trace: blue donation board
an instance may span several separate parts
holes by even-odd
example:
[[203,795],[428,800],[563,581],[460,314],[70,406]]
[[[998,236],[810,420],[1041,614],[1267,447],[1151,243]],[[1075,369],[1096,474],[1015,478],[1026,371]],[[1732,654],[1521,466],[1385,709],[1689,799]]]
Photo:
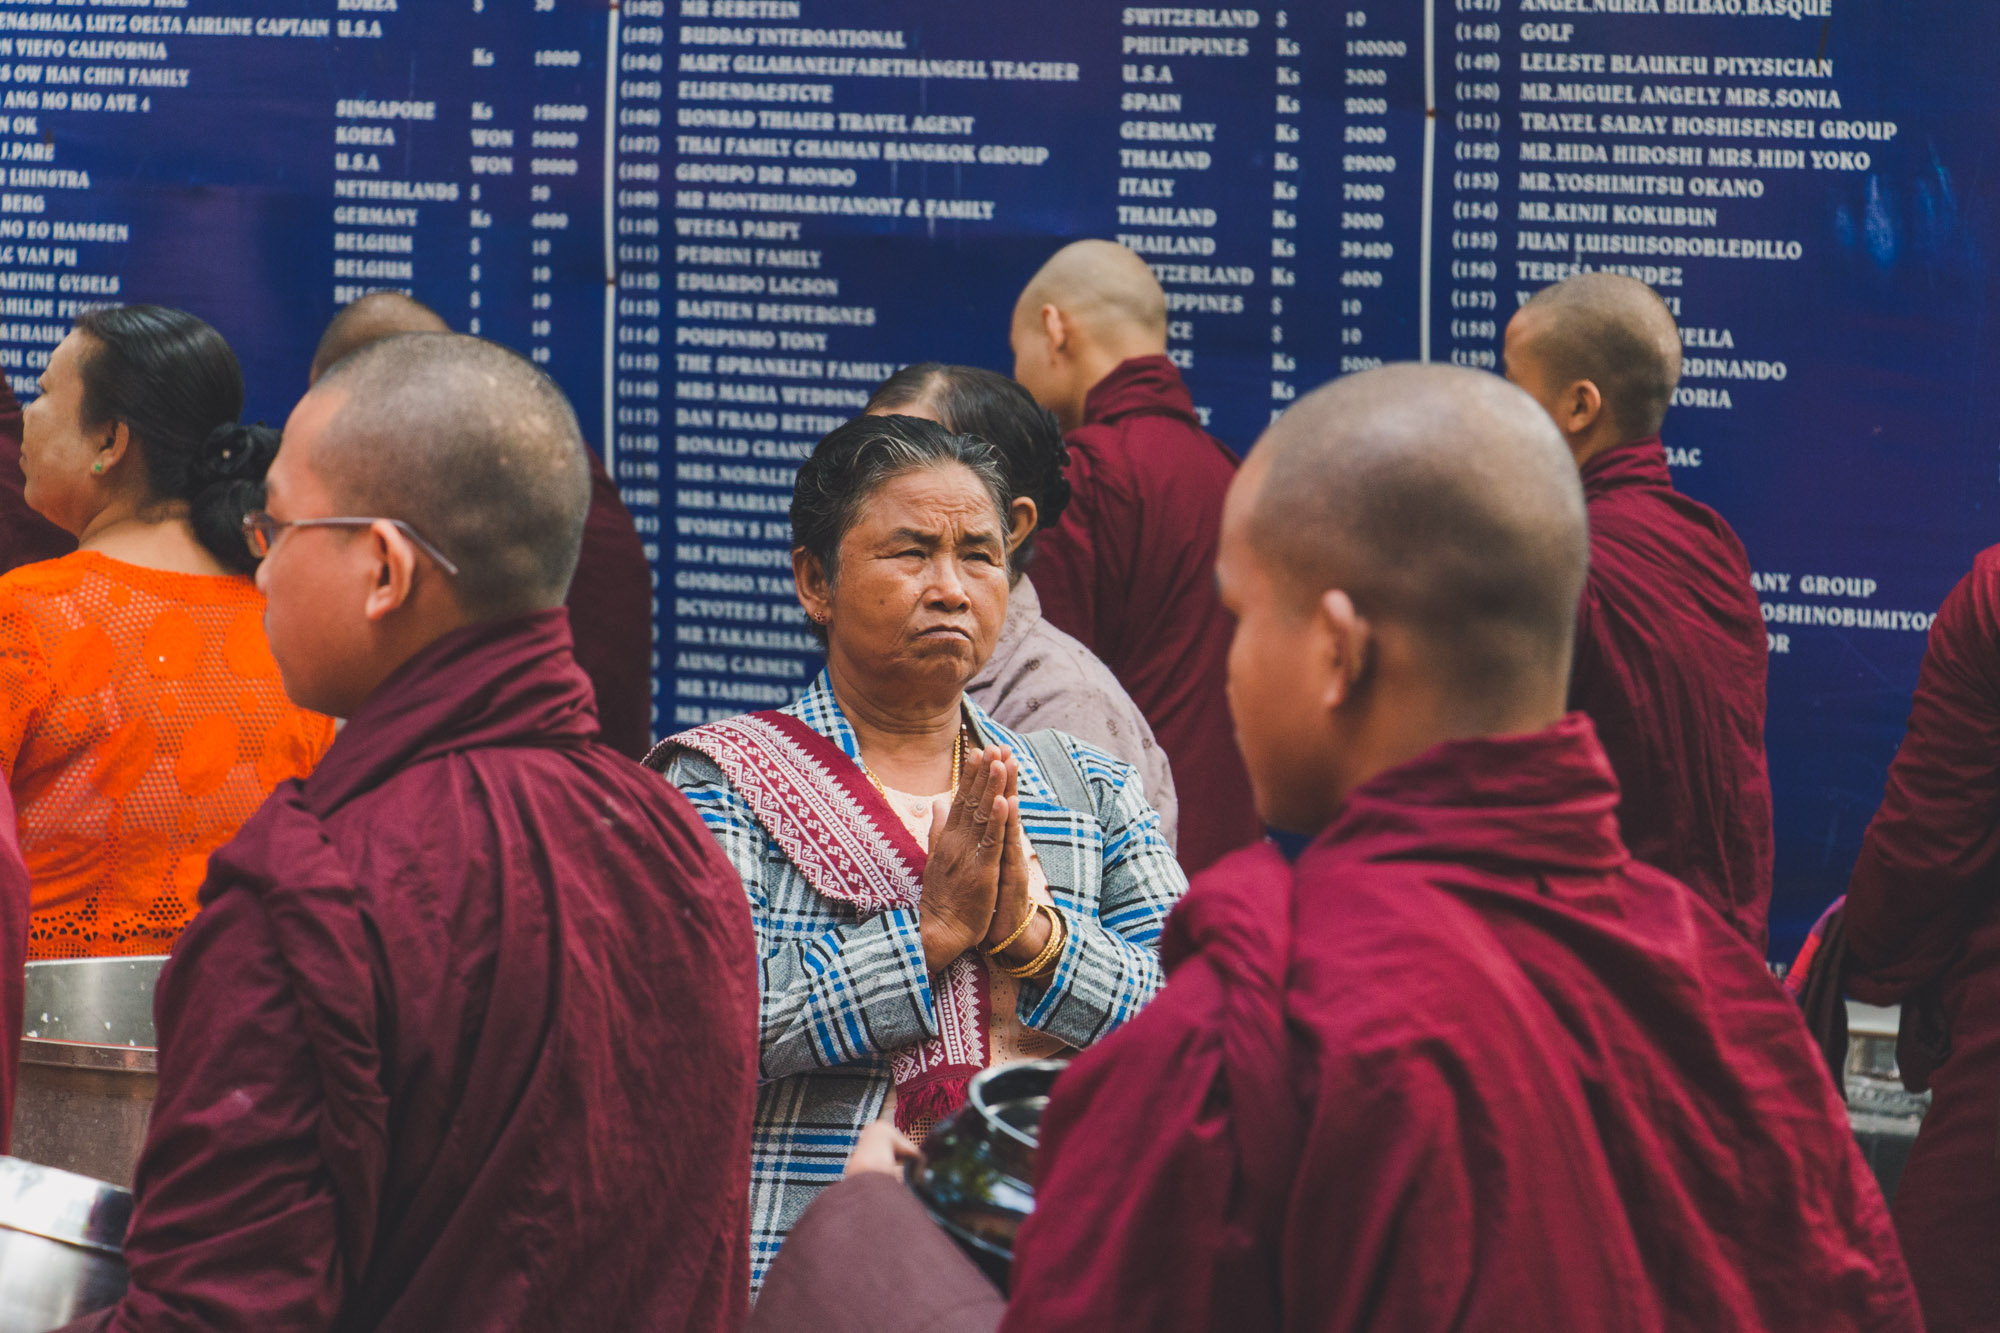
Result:
[[216,322],[244,357],[254,413],[280,421],[301,389],[314,338],[340,303],[375,287],[408,289],[460,327],[520,348],[562,382],[617,478],[656,560],[658,730],[790,699],[816,656],[789,587],[786,505],[797,461],[893,367],[925,357],[1007,367],[1006,322],[1018,286],[1060,240],[1111,235],[1150,258],[1170,296],[1172,347],[1214,432],[1240,449],[1295,395],[1348,370],[1419,357],[1493,368],[1506,317],[1529,291],[1585,268],[1617,268],[1653,283],[1682,320],[1688,363],[1667,433],[1679,484],[1734,522],[1756,567],[1772,648],[1769,741],[1780,831],[1774,945],[1782,953],[1844,882],[1904,719],[1930,615],[1978,548],[2000,539],[2000,456],[1988,330],[2000,5],[1899,0],[1348,0],[1218,7],[918,0],[0,0],[0,362],[23,395],[78,309],[113,299],[181,304]]

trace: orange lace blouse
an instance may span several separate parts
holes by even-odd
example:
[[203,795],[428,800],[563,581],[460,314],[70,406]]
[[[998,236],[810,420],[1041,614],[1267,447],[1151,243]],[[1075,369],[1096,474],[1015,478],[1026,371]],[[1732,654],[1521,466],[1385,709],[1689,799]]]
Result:
[[33,884],[29,958],[165,953],[194,912],[209,853],[228,840],[279,782],[309,773],[334,737],[332,720],[298,709],[285,695],[262,627],[263,599],[248,578],[160,572],[82,551],[0,576],[0,758],[17,805],[20,844]]

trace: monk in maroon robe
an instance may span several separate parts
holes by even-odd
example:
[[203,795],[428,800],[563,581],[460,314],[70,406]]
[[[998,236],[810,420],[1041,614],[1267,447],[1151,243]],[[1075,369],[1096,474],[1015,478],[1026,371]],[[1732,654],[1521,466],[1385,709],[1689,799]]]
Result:
[[1846,896],[1847,991],[1866,1002],[1904,1007],[1899,1062],[1906,1083],[1934,1097],[1895,1193],[1895,1218],[1932,1333],[1968,1333],[2000,1324],[2000,990],[2000,546],[1985,550],[1945,601],[1931,629],[1905,738],[1889,772],[1884,802],[1870,826]]
[[23,565],[56,558],[75,550],[77,541],[67,532],[28,505],[25,495],[25,480],[21,456],[23,425],[21,408],[4,374],[0,374],[0,573],[8,572]]
[[12,791],[0,800],[0,1026],[0,1086],[0,1152],[5,1152],[10,1140],[24,1024],[24,999],[30,893],[30,878],[19,850]]
[[1212,577],[1222,500],[1237,465],[1236,456],[1205,431],[1166,345],[1166,296],[1142,259],[1120,245],[1083,240],[1061,250],[1029,283],[1016,308],[1012,330],[1016,377],[1063,425],[1070,447],[1071,502],[1059,523],[1038,535],[1034,577],[1047,621],[1081,641],[1109,666],[1148,721],[1169,760],[1181,807],[1177,854],[1190,874],[1261,835],[1247,778],[1231,737],[1223,691],[1230,622],[1216,595]]
[[[1351,376],[1300,400],[1255,448],[1228,498],[1217,577],[1236,622],[1229,697],[1262,814],[1273,826],[1316,835],[1295,866],[1267,846],[1239,852],[1196,880],[1162,941],[1170,981],[1156,1002],[1062,1075],[1041,1124],[1035,1211],[1018,1235],[1004,1333],[1116,1330],[1581,1330],[1820,1333],[1921,1329],[1885,1207],[1797,1013],[1756,954],[1705,902],[1631,857],[1617,833],[1617,785],[1588,717],[1563,710],[1587,545],[1585,508],[1573,462],[1533,400],[1495,377],[1449,367],[1401,366]],[[910,1204],[883,1199],[870,1244],[901,1247]],[[804,1308],[780,1252],[765,1297]],[[894,1141],[882,1130],[856,1154],[864,1168]]]
[[652,658],[654,637],[652,568],[634,522],[604,464],[593,451],[590,456],[592,490],[580,557],[565,600],[576,639],[576,658],[595,689],[602,741],[627,757],[642,760],[652,747]]
[[[592,684],[596,697],[600,741],[628,757],[642,759],[652,746],[652,569],[634,522],[603,462],[591,451],[591,494],[581,551],[565,601],[570,614],[576,661]],[[399,333],[448,332],[450,326],[432,310],[398,291],[372,292],[345,306],[328,326],[316,350],[308,382],[313,382],[339,361],[372,341]]]
[[272,650],[292,698],[349,723],[311,778],[283,785],[211,864],[200,907],[159,983],[160,1088],[137,1177],[128,1294],[83,1327],[123,1330],[735,1330],[747,1305],[749,1136],[756,1063],[756,950],[739,880],[684,800],[603,744],[561,604],[585,522],[590,477],[575,419],[553,384],[513,353],[457,334],[416,334],[380,340],[332,369],[293,413],[268,480],[270,514],[252,516]]
[[1682,367],[1679,333],[1671,312],[1645,284],[1617,274],[1591,272],[1546,289],[1524,304],[1507,327],[1506,372],[1550,412],[1582,470],[1591,526],[1590,569],[1581,605],[1569,705],[1590,715],[1619,781],[1621,834],[1632,854],[1693,888],[1761,952],[1766,944],[1773,858],[1772,803],[1764,740],[1768,640],[1744,547],[1719,513],[1675,491],[1659,433]]

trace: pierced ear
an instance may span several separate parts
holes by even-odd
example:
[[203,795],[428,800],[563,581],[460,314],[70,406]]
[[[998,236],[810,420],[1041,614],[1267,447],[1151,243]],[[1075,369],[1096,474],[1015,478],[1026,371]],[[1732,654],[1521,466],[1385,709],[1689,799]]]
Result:
[[1038,507],[1032,499],[1021,497],[1014,500],[1009,507],[1008,515],[1009,527],[1007,538],[1007,549],[1010,555],[1034,533],[1038,520]]
[[792,553],[796,597],[810,619],[819,624],[826,624],[831,617],[832,586],[819,560],[803,547],[796,547]]
[[125,457],[131,447],[131,434],[129,426],[122,422],[114,422],[100,447],[92,469],[94,475],[104,475],[110,473]]

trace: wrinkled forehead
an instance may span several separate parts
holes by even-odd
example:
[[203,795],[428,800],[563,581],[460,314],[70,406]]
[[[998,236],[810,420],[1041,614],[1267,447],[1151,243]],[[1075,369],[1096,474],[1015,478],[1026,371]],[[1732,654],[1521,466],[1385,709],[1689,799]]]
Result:
[[885,478],[860,501],[847,537],[877,540],[892,533],[914,533],[953,539],[985,538],[999,541],[1005,526],[995,498],[973,471],[957,461],[941,461],[904,469]]

